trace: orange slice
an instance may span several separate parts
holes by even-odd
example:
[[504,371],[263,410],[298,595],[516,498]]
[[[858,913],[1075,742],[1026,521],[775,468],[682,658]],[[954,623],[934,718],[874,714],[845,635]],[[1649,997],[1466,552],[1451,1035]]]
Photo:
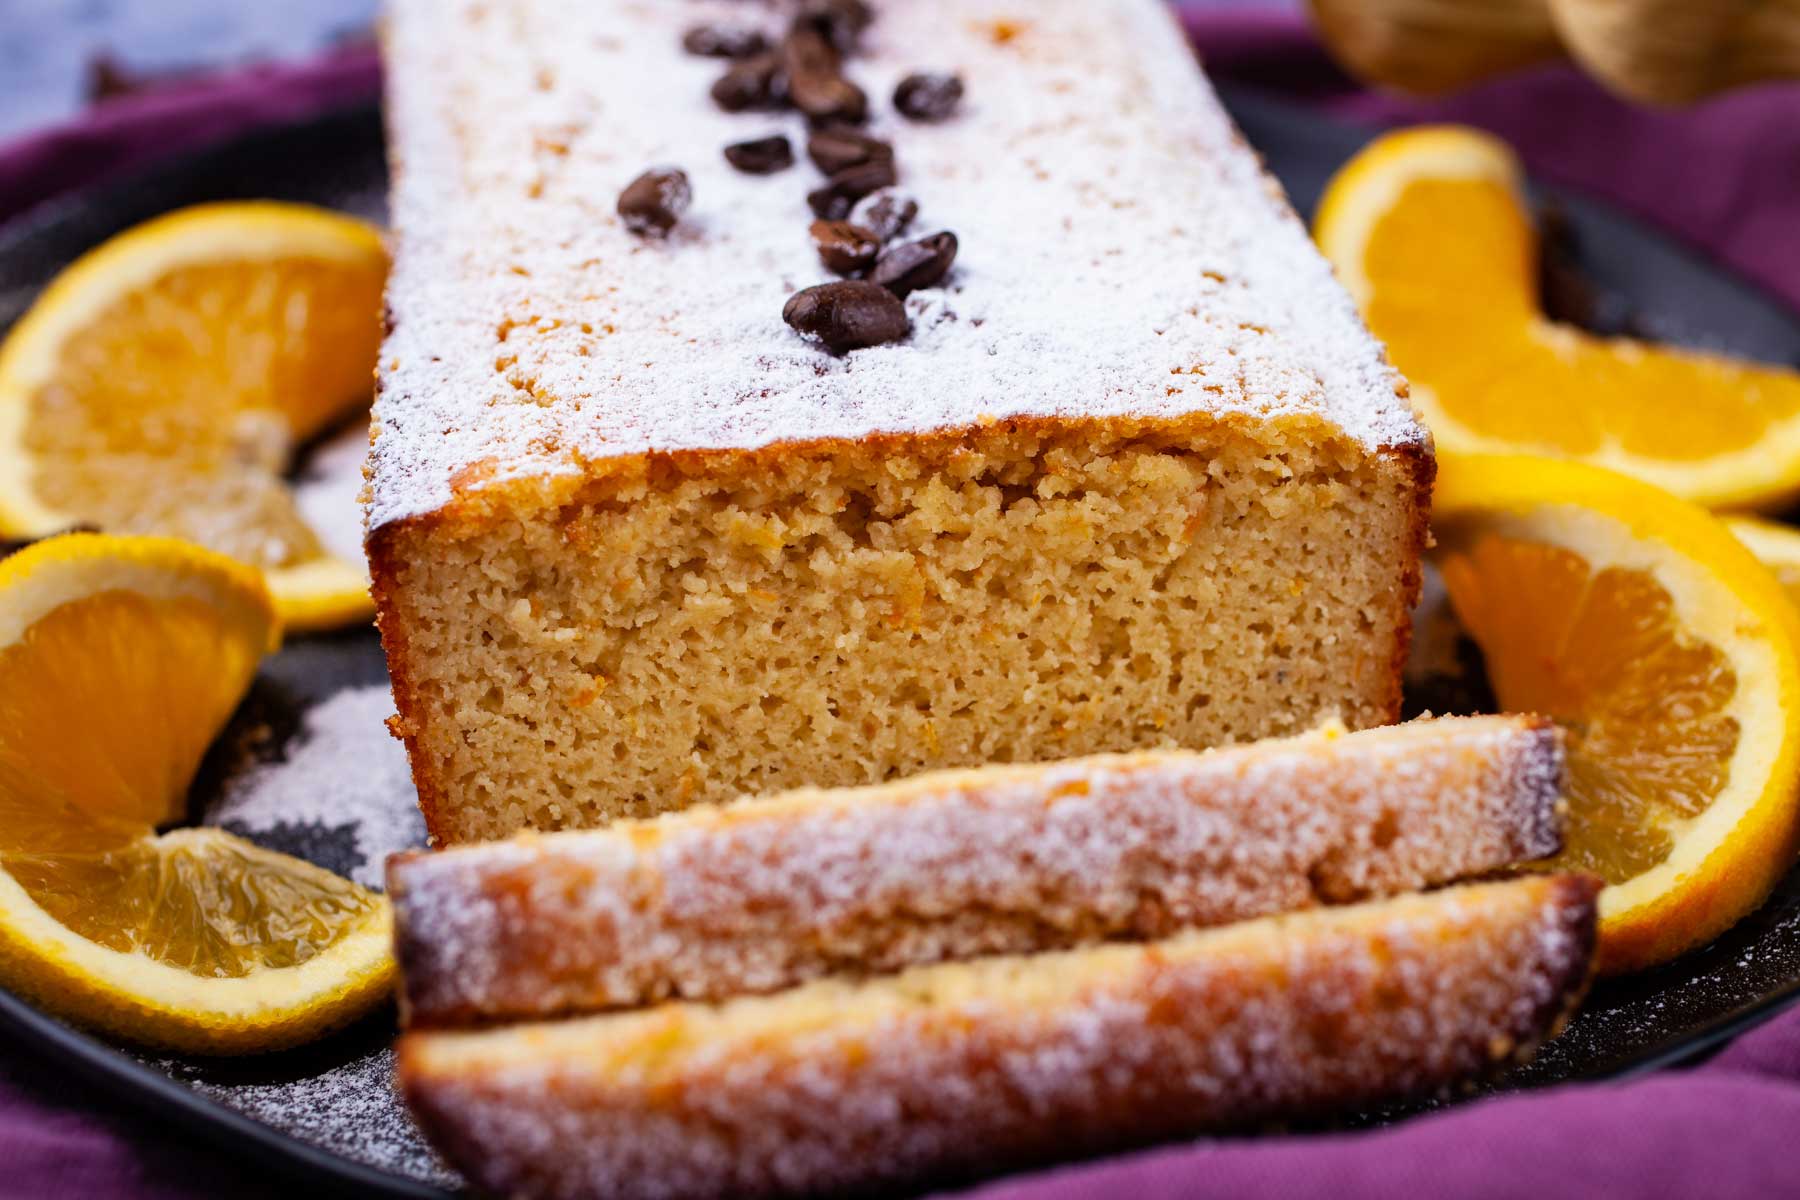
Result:
[[1707,512],[1636,480],[1578,463],[1512,456],[1444,456],[1434,507],[1437,559],[1457,618],[1482,649],[1495,695],[1506,710],[1545,713],[1563,725],[1570,739],[1566,848],[1548,867],[1589,871],[1608,882],[1601,899],[1601,965],[1609,973],[1648,967],[1709,940],[1759,904],[1794,861],[1800,802],[1800,617],[1769,572]]
[[1599,338],[1543,317],[1536,289],[1537,235],[1523,197],[1522,169],[1505,145],[1481,132],[1457,127],[1424,127],[1393,133],[1371,143],[1334,177],[1319,208],[1315,235],[1397,367],[1411,381],[1413,398],[1441,448],[1453,452],[1520,452],[1574,458],[1629,474],[1708,506],[1769,506],[1800,491],[1800,372],[1629,340]]
[[167,534],[198,542],[266,571],[285,625],[315,629],[365,618],[372,612],[364,564],[335,558],[297,510],[285,477],[298,447],[368,401],[380,334],[379,315],[387,259],[377,230],[345,216],[294,204],[237,203],[200,206],[157,219],[115,237],[71,265],[48,287],[0,346],[0,536],[32,539],[85,523],[113,532]]
[[1792,602],[1800,608],[1800,529],[1763,519],[1744,516],[1730,516],[1722,518],[1729,529],[1774,575]]
[[393,973],[387,900],[304,861],[273,853],[218,829],[156,830],[184,815],[189,783],[210,744],[280,635],[268,591],[254,569],[179,540],[78,534],[51,538],[0,562],[0,982],[67,1016],[138,1042],[193,1052],[244,1052],[296,1044],[363,1013],[389,995]]

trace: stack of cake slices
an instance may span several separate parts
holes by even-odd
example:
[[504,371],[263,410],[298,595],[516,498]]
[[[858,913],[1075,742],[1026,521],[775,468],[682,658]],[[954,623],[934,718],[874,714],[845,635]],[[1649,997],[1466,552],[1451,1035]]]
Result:
[[1515,1061],[1560,1027],[1590,977],[1597,885],[1585,877],[1547,874],[1433,889],[1555,852],[1563,755],[1556,731],[1533,717],[1433,719],[1359,733],[1328,732],[1227,750],[1158,752],[936,773],[881,787],[790,792],[672,816],[397,857],[389,868],[403,978],[399,1084],[436,1145],[479,1186],[499,1194],[545,1196],[759,1196],[945,1180],[1186,1134],[1322,1114],[1440,1089]]

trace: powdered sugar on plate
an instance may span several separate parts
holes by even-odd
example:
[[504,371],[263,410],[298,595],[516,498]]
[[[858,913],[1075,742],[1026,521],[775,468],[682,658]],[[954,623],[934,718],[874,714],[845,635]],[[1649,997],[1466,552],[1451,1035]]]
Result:
[[317,444],[306,458],[292,488],[300,516],[317,535],[327,552],[350,563],[364,562],[362,509],[359,496],[363,485],[363,467],[369,444],[368,421],[359,418]]
[[[351,1160],[366,1163],[410,1180],[452,1188],[460,1183],[459,1177],[427,1146],[393,1088],[393,1049],[384,1047],[353,1055],[326,1069],[315,1070],[316,1058],[291,1076],[278,1065],[250,1060],[238,1065],[177,1059],[152,1060],[153,1064],[200,1094],[295,1137]],[[240,1074],[267,1071],[266,1077],[246,1081]]]
[[[376,685],[341,690],[305,712],[302,729],[288,747],[283,760],[259,765],[227,781],[206,813],[206,823],[223,826],[270,847],[301,854],[344,873],[364,886],[381,888],[385,858],[395,851],[424,845],[426,834],[404,749],[383,724],[394,708],[388,686]],[[330,852],[319,853],[317,842],[336,840]]]

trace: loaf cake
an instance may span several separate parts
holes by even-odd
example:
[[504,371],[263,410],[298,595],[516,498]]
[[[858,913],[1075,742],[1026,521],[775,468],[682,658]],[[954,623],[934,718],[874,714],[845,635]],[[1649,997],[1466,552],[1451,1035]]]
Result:
[[1556,729],[1540,717],[1451,718],[1206,752],[1157,751],[1036,765],[946,771],[859,789],[805,790],[588,831],[534,836],[390,859],[387,889],[395,905],[404,1016],[414,1027],[767,992],[839,970],[892,971],[917,963],[1063,947],[1105,939],[1152,939],[1200,926],[1417,889],[1492,871],[1558,850],[1562,755]]
[[1450,1085],[1528,1052],[1564,1020],[1590,975],[1598,882],[1581,876],[1545,875],[1255,921],[1156,941],[930,966],[861,981],[827,979],[781,993],[714,1004],[675,1002],[641,1011],[469,1032],[407,1032],[398,1043],[397,1081],[433,1142],[484,1192],[552,1198],[751,1197],[932,1181],[1181,1136],[1374,1104]]
[[[869,108],[865,126],[917,209],[910,232],[953,231],[954,265],[925,286],[840,280],[858,304],[876,294],[884,344],[845,349],[865,328],[806,290],[830,278],[810,222],[853,193],[802,158],[810,136],[844,129],[785,110],[723,112],[719,60],[683,50],[683,31],[710,22],[782,32],[798,5],[767,0],[395,0],[385,29],[395,245],[367,500],[367,542],[398,715],[431,834],[439,844],[603,823],[794,786],[870,784],[936,768],[1179,746],[1193,748],[1307,730],[1332,713],[1353,729],[1394,720],[1434,459],[1397,375],[1201,76],[1163,0],[915,0],[882,4],[841,67]],[[895,112],[896,82],[920,69],[956,75],[955,111]],[[750,158],[725,146],[780,133],[799,162]],[[750,100],[815,104],[792,86]]]

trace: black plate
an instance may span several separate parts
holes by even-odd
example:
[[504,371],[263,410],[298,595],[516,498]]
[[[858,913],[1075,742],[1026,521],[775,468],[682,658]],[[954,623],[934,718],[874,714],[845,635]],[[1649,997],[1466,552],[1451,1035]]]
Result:
[[[0,1023],[18,1044],[35,1048],[262,1165],[358,1194],[413,1197],[449,1195],[456,1181],[425,1149],[384,1084],[393,1016],[383,1013],[325,1041],[277,1056],[233,1061],[147,1058],[76,1031],[0,991]],[[360,108],[234,143],[125,184],[80,194],[0,232],[0,326],[10,324],[49,278],[78,254],[120,229],[174,207],[213,199],[267,197],[308,201],[380,218],[386,177],[378,113]],[[1800,998],[1800,874],[1788,876],[1767,905],[1714,944],[1660,970],[1600,987],[1564,1036],[1498,1086],[1515,1087],[1629,1074],[1693,1058]],[[1651,230],[1581,197],[1557,195],[1573,226],[1580,265],[1600,288],[1606,309],[1656,336],[1774,361],[1792,361],[1800,346],[1800,326],[1781,306]],[[308,714],[333,697],[380,685],[385,676],[378,644],[370,632],[295,639],[269,662],[202,777],[197,804],[205,804],[247,772],[284,763]],[[1240,91],[1226,97],[1247,135],[1306,213],[1331,172],[1370,135]],[[248,830],[254,837],[343,871],[367,865],[353,826],[314,822]],[[1352,1124],[1391,1119],[1397,1111],[1368,1114]]]

